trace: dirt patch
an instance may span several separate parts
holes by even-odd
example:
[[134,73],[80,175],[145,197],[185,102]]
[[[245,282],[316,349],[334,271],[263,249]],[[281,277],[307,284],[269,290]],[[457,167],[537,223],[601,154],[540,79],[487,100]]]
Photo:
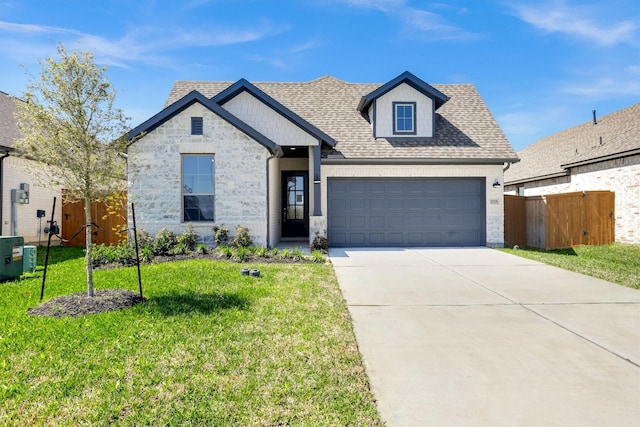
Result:
[[39,316],[59,317],[76,316],[94,314],[128,308],[146,300],[137,293],[123,289],[106,289],[102,290],[95,290],[92,298],[85,292],[75,293],[54,298],[28,311],[28,315]]

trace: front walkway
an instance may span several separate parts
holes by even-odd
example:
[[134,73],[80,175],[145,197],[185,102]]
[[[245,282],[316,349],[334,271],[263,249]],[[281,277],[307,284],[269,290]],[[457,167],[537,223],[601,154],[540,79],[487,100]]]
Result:
[[330,256],[351,315],[357,339],[383,419],[390,426],[637,426],[640,419],[640,292],[627,288],[486,248],[468,249],[331,249]]

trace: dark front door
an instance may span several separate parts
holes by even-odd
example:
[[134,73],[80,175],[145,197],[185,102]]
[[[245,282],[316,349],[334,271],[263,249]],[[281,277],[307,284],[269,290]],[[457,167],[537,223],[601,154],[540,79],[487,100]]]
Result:
[[282,237],[304,237],[308,236],[308,173],[297,171],[286,171],[282,173],[283,192],[282,197],[283,204],[282,209]]

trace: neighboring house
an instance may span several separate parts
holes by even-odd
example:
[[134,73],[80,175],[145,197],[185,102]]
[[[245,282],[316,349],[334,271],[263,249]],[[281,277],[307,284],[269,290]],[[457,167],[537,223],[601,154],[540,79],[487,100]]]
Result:
[[[55,220],[61,225],[61,191],[39,186],[29,171],[28,165],[31,161],[16,157],[14,147],[15,143],[21,136],[14,116],[16,109],[16,103],[22,101],[12,96],[0,91],[0,235],[7,236],[23,236],[25,243],[46,243],[47,236],[39,229],[47,226],[47,221],[51,219],[51,210],[54,197],[58,197]],[[38,218],[38,211],[44,212],[47,216]],[[12,200],[12,193],[16,194]]]
[[625,243],[640,244],[640,103],[599,118],[593,112],[593,120],[546,137],[542,138],[519,152],[521,162],[512,166],[505,174],[505,191],[509,194],[517,194],[531,196],[581,191],[607,190],[615,192],[615,241]]
[[407,71],[385,84],[352,84],[327,76],[305,83],[251,83],[241,78],[237,83],[176,81],[163,110],[128,133],[131,143],[128,149],[129,198],[136,203],[137,226],[153,234],[164,227],[178,233],[191,222],[200,236],[212,236],[211,226],[225,224],[232,233],[238,224],[248,227],[256,244],[271,247],[288,238],[313,239],[316,233],[328,237],[330,246],[503,246],[503,167],[519,159],[473,85],[465,84],[430,85]]

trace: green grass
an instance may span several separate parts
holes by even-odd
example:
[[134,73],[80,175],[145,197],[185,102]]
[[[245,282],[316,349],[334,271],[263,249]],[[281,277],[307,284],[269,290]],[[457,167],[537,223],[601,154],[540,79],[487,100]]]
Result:
[[634,245],[613,244],[600,246],[580,246],[569,249],[546,251],[527,249],[501,249],[502,251],[580,273],[599,278],[633,288],[640,289],[640,246]]
[[[261,269],[261,277],[240,276],[240,269],[247,266],[224,261],[194,260],[142,266],[145,302],[129,309],[75,318],[48,318],[27,316],[27,309],[39,304],[42,268],[20,281],[0,283],[0,425],[214,425],[218,426],[273,425],[329,426],[334,425],[381,425],[345,306],[330,264],[256,264],[249,267]],[[53,248],[44,299],[86,290],[83,251],[73,248]],[[124,288],[137,291],[136,268],[96,271],[95,288]],[[39,247],[39,260],[43,259],[44,249]]]

